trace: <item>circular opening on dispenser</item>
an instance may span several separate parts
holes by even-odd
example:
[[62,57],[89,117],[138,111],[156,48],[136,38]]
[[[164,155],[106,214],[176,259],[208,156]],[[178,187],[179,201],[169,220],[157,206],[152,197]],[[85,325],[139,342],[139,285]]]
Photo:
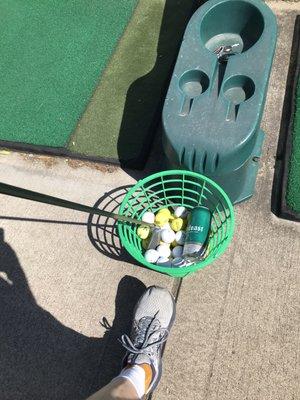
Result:
[[200,29],[200,37],[203,43],[210,51],[214,52],[222,46],[233,46],[233,53],[241,53],[249,49],[258,41],[262,34],[264,29],[264,19],[258,8],[251,4],[243,1],[236,0],[232,1],[227,1],[217,5],[207,12],[202,21]]
[[229,101],[236,105],[240,104],[251,98],[254,94],[255,90],[255,85],[252,79],[246,76],[242,75],[236,75],[226,80],[223,86],[223,93],[225,98]]
[[202,71],[198,70],[192,70],[185,72],[180,79],[179,84],[180,89],[181,89],[185,96],[190,98],[194,98],[200,95],[206,91],[209,85],[209,79],[207,75]]

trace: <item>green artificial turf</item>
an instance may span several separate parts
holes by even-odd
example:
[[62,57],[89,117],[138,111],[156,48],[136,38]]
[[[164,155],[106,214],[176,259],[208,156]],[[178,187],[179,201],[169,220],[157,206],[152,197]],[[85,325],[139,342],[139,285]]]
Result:
[[292,141],[292,149],[289,164],[289,170],[287,188],[287,192],[286,196],[287,204],[292,210],[296,212],[300,212],[300,78],[298,82],[296,97],[296,110],[294,118],[293,132]]
[[0,0],[0,74],[1,79],[0,92],[1,96],[0,103],[0,141],[18,142],[43,146],[64,147],[67,143],[89,101],[101,74],[108,62],[134,10],[138,0]]

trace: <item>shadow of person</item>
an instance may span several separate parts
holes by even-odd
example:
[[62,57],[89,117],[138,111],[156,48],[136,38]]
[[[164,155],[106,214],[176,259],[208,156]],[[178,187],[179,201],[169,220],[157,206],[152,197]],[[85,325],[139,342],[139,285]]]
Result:
[[132,277],[126,276],[119,282],[115,303],[115,318],[111,328],[107,330],[102,338],[91,338],[77,332],[63,325],[48,312],[40,307],[36,302],[30,290],[24,273],[17,257],[10,245],[4,241],[4,232],[0,228],[0,308],[1,314],[0,337],[0,376],[1,400],[31,400],[35,399],[52,400],[69,400],[84,399],[110,381],[119,371],[122,357],[124,353],[116,338],[125,332],[129,332],[133,310],[138,299],[145,289],[143,283]]
[[[159,123],[161,119],[161,112],[174,65],[186,26],[192,14],[205,0],[166,0],[161,23],[157,47],[157,53],[155,63],[151,71],[133,82],[129,88],[127,93],[119,135],[118,144],[118,156],[122,167],[127,168],[142,169],[145,164],[145,160],[148,154]],[[140,42],[142,47],[146,28],[141,24]],[[157,23],[153,21],[149,23]]]

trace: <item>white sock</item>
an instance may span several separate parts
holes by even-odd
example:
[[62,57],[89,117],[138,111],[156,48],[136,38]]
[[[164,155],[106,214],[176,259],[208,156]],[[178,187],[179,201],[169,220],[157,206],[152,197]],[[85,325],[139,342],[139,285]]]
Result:
[[123,369],[119,375],[118,378],[124,378],[129,380],[132,384],[134,386],[139,398],[142,399],[145,394],[145,372],[143,368],[137,365],[136,365],[131,366],[131,367]]

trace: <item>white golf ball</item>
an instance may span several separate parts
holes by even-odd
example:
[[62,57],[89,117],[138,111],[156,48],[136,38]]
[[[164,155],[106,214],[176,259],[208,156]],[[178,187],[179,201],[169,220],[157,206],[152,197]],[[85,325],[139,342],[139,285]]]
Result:
[[175,258],[181,257],[183,253],[183,247],[178,245],[179,246],[174,247],[172,251],[172,256]]
[[150,249],[145,252],[144,256],[147,262],[152,263],[152,264],[156,263],[159,257],[160,257],[159,252],[153,249]]
[[175,240],[175,236],[176,236],[174,232],[170,229],[163,229],[161,233],[161,240],[166,243],[171,243]]
[[172,264],[171,260],[167,257],[159,257],[159,259],[158,259],[156,264],[161,266],[170,267]]
[[175,208],[174,215],[178,218],[183,218],[187,215],[187,211],[185,207],[183,206],[179,206]]
[[157,249],[156,249],[159,255],[159,257],[166,257],[166,258],[170,257],[171,253],[170,247],[166,244],[162,244],[158,246]]
[[179,267],[184,267],[185,265],[185,260],[181,257],[177,257],[173,259],[172,262],[172,266],[174,267],[181,268]]
[[181,230],[177,232],[176,232],[175,236],[175,240],[178,245],[183,245],[185,241],[186,235],[187,234],[183,231]]
[[150,224],[154,223],[155,217],[154,213],[148,211],[144,213],[142,217],[142,220],[143,222],[152,223]]

